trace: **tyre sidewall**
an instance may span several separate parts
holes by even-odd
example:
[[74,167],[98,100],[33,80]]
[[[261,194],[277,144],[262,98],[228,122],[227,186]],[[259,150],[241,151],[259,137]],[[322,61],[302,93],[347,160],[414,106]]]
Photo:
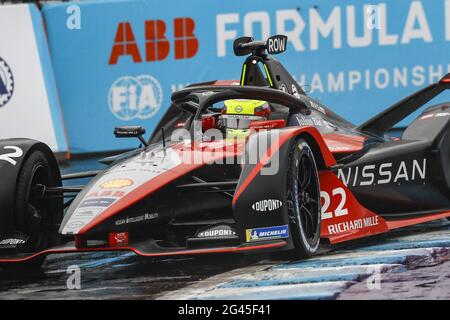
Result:
[[[320,198],[319,178],[316,164],[312,150],[305,139],[299,138],[292,145],[289,160],[288,183],[288,201],[292,201],[292,205],[288,206],[289,210],[290,226],[294,247],[298,257],[311,257],[317,252],[320,242],[320,227],[321,221]],[[298,185],[298,172],[299,166],[297,165],[303,152],[308,152],[310,153],[316,181],[317,181],[317,196],[319,200],[318,206],[315,214],[317,214],[317,227],[318,231],[312,242],[312,243],[308,240],[300,220],[301,219],[299,201],[300,203]]]
[[[48,181],[47,187],[61,186],[59,168],[54,168],[54,166],[46,154],[40,150],[33,150],[24,161],[16,183],[16,191],[14,213],[14,228],[19,231],[23,232],[27,235],[28,225],[28,215],[29,195],[32,185],[33,174],[38,167],[45,171],[45,177]],[[63,214],[63,207],[62,198],[45,201],[43,213],[42,214],[46,216],[52,224],[57,224],[61,222]],[[58,244],[59,238],[57,232],[52,232],[48,237],[45,247]],[[45,249],[44,247],[36,248],[33,243],[31,246],[35,251],[39,251]]]

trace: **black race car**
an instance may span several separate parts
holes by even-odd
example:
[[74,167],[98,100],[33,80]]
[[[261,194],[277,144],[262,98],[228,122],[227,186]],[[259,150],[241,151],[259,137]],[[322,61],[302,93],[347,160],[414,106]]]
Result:
[[[142,145],[135,150],[101,160],[109,166],[101,171],[61,175],[55,157],[45,144],[29,139],[5,139],[0,142],[0,266],[40,265],[47,254],[71,252],[129,250],[146,257],[220,253],[284,251],[294,257],[310,257],[316,253],[321,239],[332,244],[387,232],[392,229],[450,216],[450,104],[439,104],[428,108],[406,128],[399,140],[386,135],[393,126],[450,87],[450,75],[402,100],[361,125],[355,126],[308,96],[278,61],[270,56],[285,51],[286,36],[274,36],[265,41],[256,41],[248,37],[236,39],[234,49],[237,56],[247,55],[239,82],[211,82],[188,87],[173,94],[171,105],[149,140],[142,138],[145,131],[142,127],[118,127],[115,131],[116,137],[138,137]],[[63,186],[63,180],[93,177],[87,186]]]

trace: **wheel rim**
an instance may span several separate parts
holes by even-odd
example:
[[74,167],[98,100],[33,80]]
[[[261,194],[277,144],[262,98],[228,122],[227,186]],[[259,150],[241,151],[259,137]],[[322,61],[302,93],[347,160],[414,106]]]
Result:
[[303,229],[306,240],[311,244],[315,243],[320,233],[320,213],[318,212],[320,207],[320,196],[318,180],[314,159],[311,151],[307,148],[303,148],[299,157],[298,163],[297,182],[299,216],[302,229]]

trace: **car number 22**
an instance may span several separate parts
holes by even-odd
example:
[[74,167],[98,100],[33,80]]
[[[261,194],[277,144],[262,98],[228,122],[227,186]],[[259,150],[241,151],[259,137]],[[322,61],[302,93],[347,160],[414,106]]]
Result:
[[[346,207],[346,203],[347,197],[346,192],[343,188],[339,187],[332,190],[331,195],[325,191],[321,191],[320,194],[323,199],[323,203],[321,213],[322,211],[322,220],[329,219],[335,217],[343,216],[348,214],[348,210]],[[338,205],[334,211],[328,211],[331,203],[331,198],[332,196],[334,201],[339,201]]]

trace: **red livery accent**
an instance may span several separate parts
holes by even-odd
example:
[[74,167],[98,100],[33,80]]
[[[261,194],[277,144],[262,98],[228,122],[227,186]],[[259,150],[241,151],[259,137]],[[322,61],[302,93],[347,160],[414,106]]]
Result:
[[82,236],[76,235],[74,238],[74,243],[76,248],[78,249],[85,248],[87,244],[87,242]]
[[220,86],[231,85],[239,85],[239,80],[217,80],[212,83],[212,85]]
[[427,222],[431,221],[445,218],[450,217],[450,211],[446,211],[446,212],[415,218],[408,219],[395,221],[387,221],[386,223],[390,230],[413,225]]
[[360,238],[389,231],[389,229],[384,219],[362,206],[357,200],[352,193],[337,177],[333,172],[327,170],[319,172],[322,206],[322,216],[321,237],[329,239],[331,243],[336,243]]
[[260,121],[256,121],[250,124],[250,129],[252,129],[256,131],[264,129],[268,130],[271,129],[284,128],[286,124],[285,120],[281,119],[279,120],[272,120]]
[[158,257],[177,256],[188,255],[211,254],[236,253],[260,250],[274,249],[283,247],[287,245],[287,241],[280,240],[278,241],[264,244],[264,243],[249,246],[231,247],[215,248],[199,249],[174,251],[160,252],[152,252],[154,253],[145,252],[135,247],[126,246],[122,247],[100,247],[84,248],[78,249],[72,246],[67,246],[59,248],[55,248],[42,251],[20,258],[0,258],[0,263],[19,263],[28,261],[43,255],[67,253],[95,252],[110,251],[131,251],[140,256],[147,257]]
[[202,117],[202,128],[203,132],[204,132],[210,129],[215,128],[216,122],[216,118],[213,116],[206,116]]
[[127,232],[111,232],[113,233],[109,233],[109,244],[111,247],[124,246],[128,246],[129,242],[129,233]]
[[365,142],[366,138],[361,136],[349,135],[340,134],[332,133],[327,134],[322,135],[325,142],[331,153],[335,154],[348,153],[352,153],[357,152],[362,150]]
[[450,83],[450,73],[447,74],[447,75],[442,78],[441,83]]

